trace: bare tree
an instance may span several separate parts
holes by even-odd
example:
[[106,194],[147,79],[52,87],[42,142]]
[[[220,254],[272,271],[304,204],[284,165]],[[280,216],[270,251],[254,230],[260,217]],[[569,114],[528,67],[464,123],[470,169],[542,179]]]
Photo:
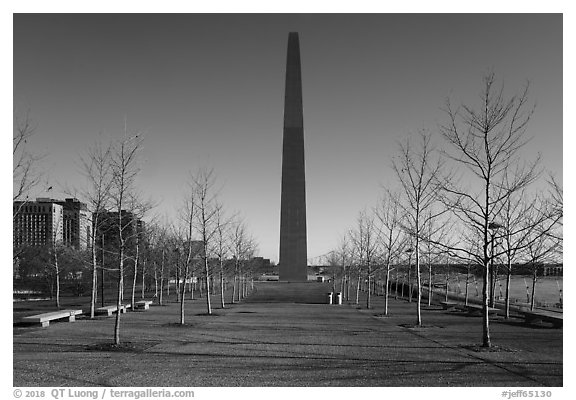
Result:
[[216,217],[216,234],[214,246],[214,253],[218,259],[219,269],[219,284],[221,308],[225,309],[224,287],[225,289],[225,260],[229,253],[230,248],[228,231],[230,227],[231,220],[224,217],[221,205],[216,207],[217,212]]
[[[148,274],[149,279],[148,282],[152,279],[154,283],[154,291],[153,298],[158,299],[160,294],[159,289],[160,289],[159,274],[159,264],[160,256],[159,258],[161,243],[161,227],[157,221],[153,221],[153,222],[146,224],[146,228],[145,232],[146,236],[146,247],[144,253],[144,260],[152,267]],[[144,287],[145,281],[143,275],[142,283],[143,287],[142,288],[141,298],[144,299]]]
[[[536,212],[537,202],[536,196],[533,200],[527,200],[525,190],[512,193],[504,200],[498,218],[500,225],[498,232],[499,245],[495,252],[491,250],[493,258],[503,256],[506,275],[505,306],[505,318],[509,318],[510,312],[510,289],[513,270],[513,266],[518,256],[522,254],[522,250],[529,244],[528,241],[531,231],[534,231],[542,221],[540,218],[535,219],[528,217]],[[490,301],[492,307],[494,303],[495,293],[495,279],[490,288]],[[492,270],[492,275],[496,272]]]
[[193,261],[201,250],[199,244],[201,242],[193,240],[194,232],[194,224],[197,217],[195,204],[196,188],[194,184],[190,181],[189,186],[189,190],[184,202],[184,206],[181,212],[181,232],[177,233],[178,241],[182,243],[182,249],[176,247],[178,254],[183,253],[184,258],[183,265],[183,280],[180,292],[180,324],[185,324],[185,315],[184,308],[186,283],[190,278],[191,266]]
[[341,267],[340,261],[338,253],[334,251],[331,251],[323,256],[321,256],[321,260],[323,260],[323,264],[330,267],[332,287],[332,291],[336,296],[336,283],[337,271],[338,267],[342,268]]
[[194,199],[196,211],[196,228],[203,246],[202,253],[202,257],[205,277],[206,291],[206,300],[207,314],[212,314],[211,299],[210,280],[211,274],[209,261],[211,246],[213,240],[218,231],[217,226],[217,217],[221,206],[217,201],[217,197],[216,178],[213,169],[209,169],[202,167],[192,176],[190,182],[194,195]]
[[[460,179],[443,179],[440,192],[442,201],[465,226],[469,227],[482,244],[480,253],[472,252],[468,246],[462,245],[449,249],[461,253],[463,258],[469,257],[474,259],[483,267],[483,323],[482,346],[491,347],[488,313],[489,301],[488,291],[490,274],[490,267],[493,257],[491,246],[493,242],[493,230],[499,226],[496,220],[504,202],[512,193],[520,191],[534,181],[538,175],[537,166],[539,161],[520,167],[519,153],[526,143],[525,132],[534,108],[527,109],[528,93],[528,84],[520,95],[505,100],[502,87],[496,90],[494,73],[489,73],[484,78],[484,85],[478,110],[464,104],[455,110],[447,100],[445,110],[449,122],[439,127],[442,134],[452,150],[444,152],[462,172]],[[507,188],[500,185],[504,172],[516,170]]]
[[[42,174],[38,167],[38,161],[43,157],[32,154],[27,148],[28,142],[35,133],[35,127],[32,122],[28,111],[23,117],[18,117],[15,113],[13,128],[13,201],[20,200],[28,200],[28,193],[36,186],[40,183]],[[18,213],[17,212],[13,216],[14,219]],[[25,201],[23,202],[20,207],[24,205]]]
[[154,220],[146,223],[145,227],[142,231],[143,244],[142,261],[141,288],[141,299],[145,299],[145,291],[150,289],[152,279],[154,282],[154,293],[153,297],[154,299],[158,298],[157,256],[158,236],[159,235],[158,222]]
[[[18,203],[13,204],[18,207],[13,211],[13,223],[17,220],[23,209],[28,204],[29,198],[29,194],[34,187],[38,186],[43,175],[38,165],[43,156],[36,155],[28,150],[28,142],[35,133],[35,128],[30,117],[29,112],[22,117],[18,117],[16,113],[14,114],[13,133],[13,201]],[[19,258],[25,250],[25,246],[13,246],[13,267],[16,269],[19,263]],[[13,224],[17,230],[17,224]],[[47,190],[51,190],[50,186]]]
[[236,301],[235,297],[237,296],[237,301],[240,301],[243,294],[243,284],[244,268],[248,261],[255,251],[255,240],[249,235],[246,222],[239,218],[237,218],[231,223],[230,236],[231,253],[234,263],[234,281],[232,293],[232,304]]
[[343,299],[349,300],[349,286],[350,272],[351,254],[351,250],[350,237],[347,235],[343,235],[340,240],[338,248],[336,252],[339,262],[341,266],[341,283],[340,288],[342,295]]
[[352,230],[351,239],[356,249],[356,253],[358,258],[359,272],[359,285],[360,283],[361,269],[365,269],[367,282],[367,293],[366,308],[371,309],[371,284],[376,260],[378,255],[380,243],[379,232],[375,223],[375,218],[373,214],[369,214],[365,209],[358,214],[356,230]]
[[390,274],[392,270],[392,260],[398,256],[398,252],[400,248],[402,232],[401,225],[401,211],[399,203],[399,195],[390,191],[386,191],[377,208],[375,213],[380,223],[383,258],[385,273],[385,289],[384,293],[385,299],[384,314],[388,316],[388,307],[390,280]]
[[529,215],[525,215],[525,224],[528,228],[527,233],[524,238],[525,244],[524,259],[530,270],[532,275],[532,289],[530,299],[530,310],[533,310],[535,306],[535,300],[536,286],[538,279],[538,273],[545,262],[557,262],[558,250],[562,244],[560,239],[551,233],[561,217],[555,208],[554,204],[540,198],[538,206],[534,207]]
[[63,211],[60,206],[56,219],[56,227],[49,242],[49,255],[50,255],[48,263],[54,272],[55,282],[55,304],[58,309],[60,308],[60,291],[61,275],[60,256],[63,252],[65,248],[62,237],[63,229]]
[[131,296],[130,303],[132,311],[135,311],[135,295],[137,282],[138,272],[138,268],[141,256],[140,254],[140,250],[142,247],[143,232],[140,232],[140,227],[136,227],[137,232],[135,236],[135,253],[133,257],[132,256],[133,270],[132,283]]
[[163,303],[164,281],[166,268],[165,269],[168,248],[169,244],[168,231],[166,226],[158,226],[158,230],[156,250],[160,265],[159,278],[156,270],[155,275],[159,281],[158,288],[158,302],[161,307]]
[[140,170],[138,156],[142,146],[142,139],[138,135],[128,136],[127,128],[125,124],[124,131],[124,137],[117,141],[112,148],[111,155],[111,169],[112,177],[111,194],[112,204],[116,212],[117,224],[116,229],[118,237],[118,264],[117,309],[114,333],[114,345],[120,345],[120,310],[122,306],[123,291],[124,285],[124,268],[127,255],[128,236],[132,234],[133,230],[133,219],[125,207],[130,204],[130,200],[136,190],[136,178]]
[[[144,226],[141,222],[148,211],[153,207],[153,203],[148,200],[143,200],[141,195],[135,191],[130,198],[130,201],[127,208],[129,209],[135,224],[134,228],[126,238],[134,245],[134,253],[130,258],[133,265],[133,271],[131,295],[131,309],[135,311],[135,295],[137,283],[138,271],[141,259],[141,253],[143,248],[146,249],[146,241],[147,237]],[[145,259],[142,263],[142,294],[144,290],[144,275]]]
[[422,130],[419,134],[419,140],[416,147],[412,147],[409,137],[405,143],[400,145],[400,157],[393,161],[393,168],[401,184],[404,202],[400,202],[405,218],[403,225],[406,231],[413,237],[414,247],[411,251],[414,255],[417,284],[417,316],[416,323],[418,327],[422,325],[421,307],[422,287],[420,265],[420,252],[421,240],[425,233],[425,227],[433,219],[437,217],[441,212],[435,212],[434,207],[436,200],[436,188],[438,176],[443,166],[441,159],[435,156],[430,135]]
[[[90,238],[90,243],[92,274],[91,303],[90,306],[90,318],[94,318],[97,289],[98,255],[98,237],[102,227],[103,215],[109,203],[110,197],[110,190],[112,181],[110,165],[111,147],[98,142],[87,150],[87,154],[81,158],[82,171],[87,183],[86,187],[82,190],[82,194],[88,205],[88,209],[92,214],[92,224]],[[100,268],[105,268],[102,264]]]
[[423,253],[425,254],[428,276],[428,307],[432,304],[434,280],[434,275],[432,267],[438,256],[437,248],[431,239],[435,237],[442,242],[442,232],[439,233],[437,224],[435,220],[431,218],[431,209],[428,213],[427,223],[422,232],[423,244]]
[[556,179],[554,175],[550,174],[549,177],[548,182],[550,186],[549,195],[549,201],[551,209],[556,217],[556,223],[553,229],[547,234],[557,239],[559,245],[556,250],[561,253],[563,250],[563,189],[561,183]]
[[553,207],[554,212],[559,215],[558,225],[562,225],[563,211],[563,189],[561,184],[554,175],[550,174],[549,177],[548,182],[550,186],[550,193],[551,203]]
[[250,250],[246,258],[242,272],[242,281],[243,285],[242,296],[244,299],[248,297],[250,291],[253,290],[253,281],[254,275],[257,271],[256,268],[256,264],[253,258],[257,251],[257,246],[252,236],[250,239],[251,243]]

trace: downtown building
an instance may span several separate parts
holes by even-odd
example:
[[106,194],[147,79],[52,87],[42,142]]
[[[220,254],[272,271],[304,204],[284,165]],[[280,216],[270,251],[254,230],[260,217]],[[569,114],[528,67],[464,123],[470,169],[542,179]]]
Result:
[[63,201],[47,198],[37,198],[36,201],[13,201],[13,247],[28,246],[50,246],[57,242],[79,250],[83,250],[89,247],[92,230],[92,213],[87,210],[87,205],[74,198],[68,198]]
[[122,237],[126,246],[130,247],[134,245],[137,239],[143,239],[143,234],[145,227],[145,223],[135,214],[125,210],[121,210],[120,214],[116,211],[104,211],[98,214],[98,225],[96,229],[96,238],[97,246],[109,249],[113,248],[116,249],[120,247],[120,228],[122,232]]

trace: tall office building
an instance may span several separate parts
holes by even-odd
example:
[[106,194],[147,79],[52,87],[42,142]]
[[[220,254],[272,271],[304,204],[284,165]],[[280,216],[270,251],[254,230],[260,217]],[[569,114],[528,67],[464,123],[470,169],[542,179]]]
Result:
[[55,242],[78,249],[85,249],[89,247],[92,227],[92,215],[87,209],[86,204],[81,202],[77,199],[68,198],[63,201],[46,198],[37,198],[36,201],[14,201],[13,206],[13,236],[14,246],[18,247],[22,245],[39,246],[51,245]]
[[112,211],[105,211],[99,215],[99,222],[97,230],[97,239],[99,246],[103,246],[117,249],[120,244],[120,226],[122,230],[122,238],[127,246],[136,243],[137,238],[141,238],[145,228],[145,223],[133,213],[125,210],[121,210],[120,219],[118,212]]
[[13,243],[14,247],[19,247],[24,245],[33,246],[46,246],[63,241],[63,226],[64,214],[63,207],[50,199],[45,199],[39,198],[35,201],[13,201]]
[[63,240],[66,245],[79,249],[85,249],[89,247],[92,231],[92,213],[87,209],[87,205],[75,198],[67,198],[63,201],[56,201],[56,203],[62,205],[64,210],[63,229]]

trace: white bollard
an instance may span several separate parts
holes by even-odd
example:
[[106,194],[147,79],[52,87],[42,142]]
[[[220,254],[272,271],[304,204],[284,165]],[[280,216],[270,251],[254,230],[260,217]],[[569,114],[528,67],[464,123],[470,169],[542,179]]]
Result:
[[338,292],[337,291],[335,299],[334,304],[341,305],[342,303],[342,293]]
[[332,300],[333,294],[334,293],[330,292],[326,294],[328,295],[327,296],[326,298],[327,304],[332,304]]

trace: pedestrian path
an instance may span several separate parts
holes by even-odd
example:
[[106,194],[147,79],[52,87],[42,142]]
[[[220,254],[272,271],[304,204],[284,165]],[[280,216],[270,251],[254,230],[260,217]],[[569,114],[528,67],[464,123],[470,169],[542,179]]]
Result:
[[[280,290],[281,286],[257,285],[255,294],[247,301],[214,311],[213,315],[205,315],[203,302],[188,302],[186,325],[178,326],[180,308],[177,303],[153,307],[145,313],[122,314],[121,335],[123,342],[136,344],[136,351],[114,351],[94,350],[94,345],[111,342],[114,325],[114,319],[80,320],[73,324],[55,324],[48,329],[37,329],[14,336],[14,386],[21,386],[360,386],[376,387],[405,386],[523,386],[563,386],[562,330],[529,327],[520,322],[493,321],[492,326],[493,342],[499,351],[483,352],[473,346],[481,342],[481,319],[439,309],[423,311],[424,327],[414,327],[415,303],[391,299],[388,317],[383,315],[383,301],[378,295],[373,298],[373,309],[367,310],[356,304],[331,305],[311,302],[327,291],[325,286],[285,286],[286,293],[273,296],[274,288]],[[309,296],[294,302],[294,296],[299,293]]]
[[331,283],[323,283],[310,281],[308,282],[296,282],[292,283],[284,282],[259,282],[255,284],[255,290],[246,301],[249,303],[291,303],[314,304],[326,304],[327,293],[332,291],[332,287]]

